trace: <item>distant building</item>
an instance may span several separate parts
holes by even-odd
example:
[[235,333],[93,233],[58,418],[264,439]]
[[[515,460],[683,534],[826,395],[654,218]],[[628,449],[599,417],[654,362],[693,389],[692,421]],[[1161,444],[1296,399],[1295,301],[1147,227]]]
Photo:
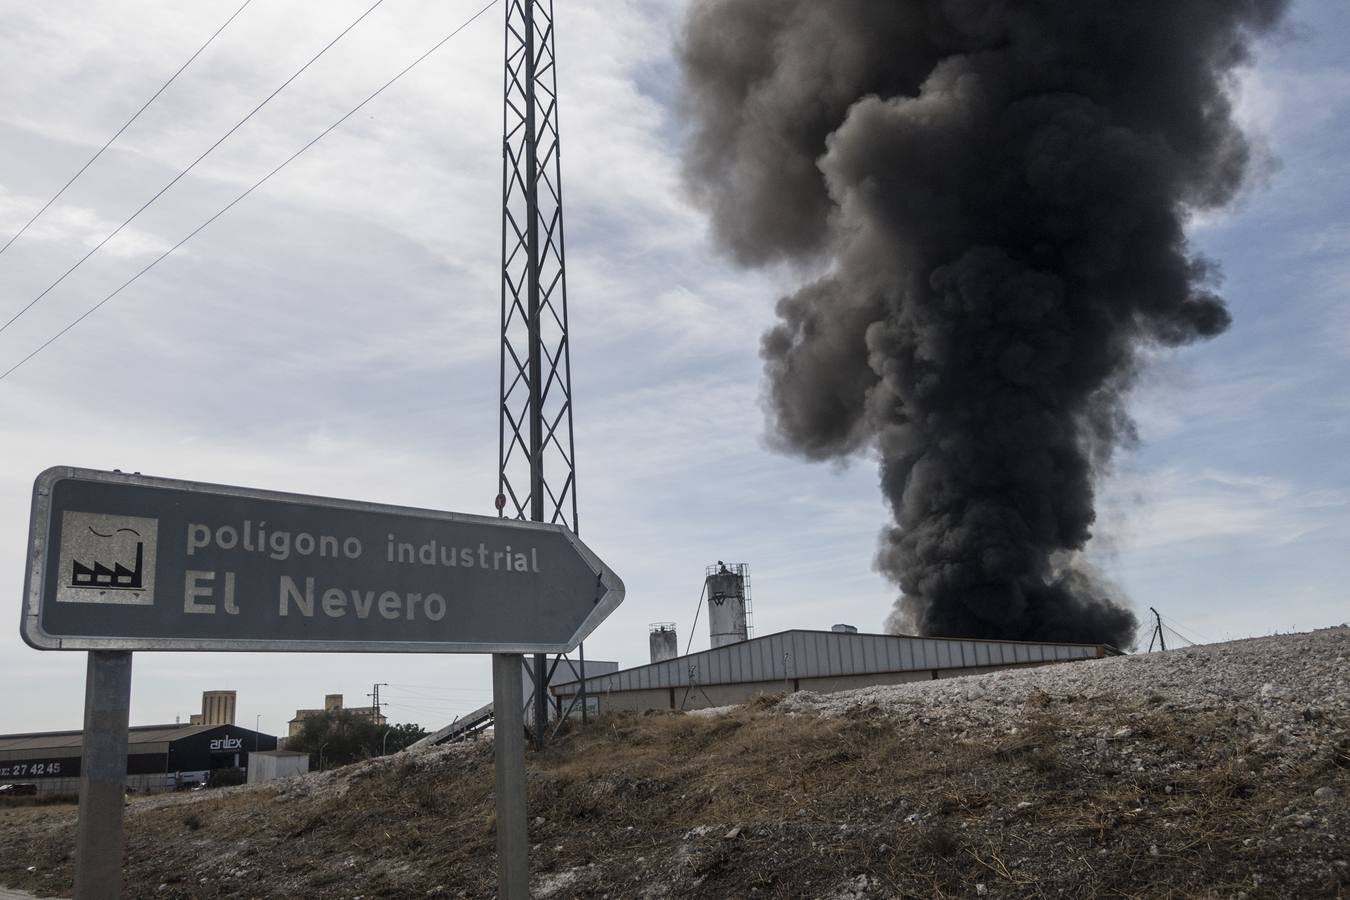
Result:
[[257,752],[249,755],[247,783],[254,784],[286,777],[303,774],[309,772],[309,753],[278,750]]
[[288,737],[292,738],[298,735],[303,727],[305,719],[328,712],[343,710],[354,715],[368,717],[377,725],[383,725],[387,723],[387,718],[383,715],[378,707],[344,707],[342,694],[325,694],[324,708],[318,709],[297,709],[295,717],[289,721]]
[[[277,741],[276,737],[231,725],[168,725],[132,726],[128,733],[127,786],[131,789],[150,792],[168,790],[184,785],[205,782],[213,769],[247,768],[250,753],[275,750]],[[77,793],[79,788],[84,733],[78,731],[0,735],[0,783],[34,783],[40,793]]]

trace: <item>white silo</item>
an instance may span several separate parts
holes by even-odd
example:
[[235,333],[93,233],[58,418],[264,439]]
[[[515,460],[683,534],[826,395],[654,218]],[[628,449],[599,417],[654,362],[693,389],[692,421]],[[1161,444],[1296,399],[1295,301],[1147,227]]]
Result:
[[711,646],[715,648],[748,640],[749,586],[749,569],[746,563],[728,564],[719,561],[716,565],[707,567],[705,585],[708,602]]
[[652,623],[649,628],[650,662],[656,663],[676,658],[679,654],[676,626],[674,622]]

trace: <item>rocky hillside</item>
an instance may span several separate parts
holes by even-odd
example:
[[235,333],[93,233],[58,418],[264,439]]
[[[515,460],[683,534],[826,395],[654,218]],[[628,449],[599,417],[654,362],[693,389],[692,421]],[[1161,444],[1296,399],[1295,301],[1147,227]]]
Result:
[[[1341,628],[1144,655],[827,695],[800,694],[709,714],[606,715],[529,758],[533,890],[538,897],[651,898],[674,897],[1345,897],[1350,887],[1350,630]],[[494,893],[491,744],[482,742],[397,756],[280,783],[135,802],[128,817],[128,895],[138,897],[492,897]],[[0,883],[45,894],[69,892],[75,811],[70,806],[0,809]]]

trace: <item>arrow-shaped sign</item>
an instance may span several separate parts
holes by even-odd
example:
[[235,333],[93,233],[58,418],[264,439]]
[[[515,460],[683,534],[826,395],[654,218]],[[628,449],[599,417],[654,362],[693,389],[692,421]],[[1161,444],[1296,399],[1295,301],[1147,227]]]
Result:
[[623,581],[563,526],[63,467],[45,470],[35,482],[22,630],[25,641],[39,649],[355,651],[505,653],[570,651],[618,606],[624,595]]

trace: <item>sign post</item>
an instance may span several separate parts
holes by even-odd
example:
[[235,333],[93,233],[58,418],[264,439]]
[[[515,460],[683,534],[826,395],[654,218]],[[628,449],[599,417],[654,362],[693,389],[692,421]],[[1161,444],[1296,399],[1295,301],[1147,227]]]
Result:
[[528,881],[521,672],[524,654],[569,653],[623,601],[624,587],[620,578],[564,526],[79,469],[59,467],[42,472],[35,481],[21,628],[22,639],[38,650],[89,650],[77,872],[77,897],[116,897],[119,884],[132,650],[481,653],[493,655],[497,756],[499,874],[504,898],[527,898]]
[[76,867],[74,891],[75,900],[95,900],[119,895],[122,882],[123,824],[127,767],[129,713],[132,655],[129,651],[96,651],[88,651],[82,760],[80,780]]
[[496,836],[499,900],[528,900],[527,786],[524,762],[524,717],[520,700],[523,689],[523,656],[519,654],[493,654],[493,663]]

